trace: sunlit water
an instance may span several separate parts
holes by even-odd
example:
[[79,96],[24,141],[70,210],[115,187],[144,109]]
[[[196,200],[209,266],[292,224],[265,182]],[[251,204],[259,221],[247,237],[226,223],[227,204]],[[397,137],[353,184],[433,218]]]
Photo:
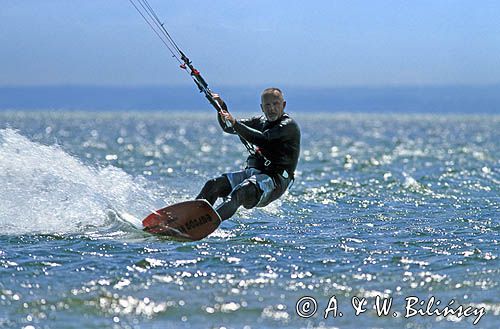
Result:
[[[142,232],[139,221],[153,209],[193,198],[206,180],[220,173],[241,168],[246,154],[236,137],[222,134],[212,114],[91,114],[60,113],[0,113],[0,328],[313,328],[471,328],[475,317],[414,316],[405,320],[405,297],[416,296],[426,301],[433,296],[444,305],[481,307],[486,312],[475,328],[498,328],[500,310],[499,265],[498,250],[500,233],[500,116],[350,115],[295,115],[302,129],[302,150],[296,182],[283,199],[263,209],[241,210],[209,237],[199,242],[179,242]],[[303,296],[315,297],[319,310],[310,318],[300,318],[296,312],[296,302]],[[373,307],[376,296],[394,297],[390,315],[378,317]],[[335,296],[342,316],[323,318],[325,309],[331,297]],[[367,311],[355,317],[351,298],[367,298]]]

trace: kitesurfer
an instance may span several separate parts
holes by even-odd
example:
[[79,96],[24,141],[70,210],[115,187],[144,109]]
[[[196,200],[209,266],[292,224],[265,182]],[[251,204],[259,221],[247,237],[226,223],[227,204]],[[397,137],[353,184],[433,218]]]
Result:
[[219,95],[212,93],[213,98],[218,102],[222,109],[219,113],[218,120],[224,132],[239,135],[240,139],[256,147],[255,151],[247,159],[247,164],[245,170],[225,173],[218,177],[207,181],[196,199],[206,199],[212,206],[220,196],[225,199],[216,209],[223,221],[230,218],[241,205],[248,209],[255,207],[263,207],[282,196],[294,179],[294,175],[300,152],[300,130],[298,124],[284,111],[286,104],[282,91],[277,88],[266,88],[261,95],[261,108],[264,115],[247,119],[236,120],[228,111],[226,105]]

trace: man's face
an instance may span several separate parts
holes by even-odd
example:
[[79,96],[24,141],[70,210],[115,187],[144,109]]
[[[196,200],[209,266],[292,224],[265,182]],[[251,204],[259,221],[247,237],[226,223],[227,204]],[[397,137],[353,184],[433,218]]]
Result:
[[267,120],[271,122],[278,120],[283,114],[286,103],[278,92],[271,93],[266,93],[261,96],[261,105],[262,111],[265,115]]

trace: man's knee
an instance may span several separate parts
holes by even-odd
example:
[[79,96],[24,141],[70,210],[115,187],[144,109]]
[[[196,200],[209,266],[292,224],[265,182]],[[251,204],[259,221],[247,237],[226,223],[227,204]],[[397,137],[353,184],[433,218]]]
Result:
[[196,198],[197,199],[204,199],[208,201],[212,206],[218,198],[227,196],[231,191],[231,186],[229,181],[226,176],[221,176],[210,180],[206,182],[202,189]]
[[260,189],[252,182],[248,181],[244,181],[244,182],[237,186],[231,193],[231,197],[235,197],[238,199],[238,203],[248,209],[255,207],[260,199],[262,193]]
[[231,186],[226,176],[221,176],[210,180],[205,183],[204,189],[209,193],[224,194],[224,191],[225,192],[229,193],[231,190]]

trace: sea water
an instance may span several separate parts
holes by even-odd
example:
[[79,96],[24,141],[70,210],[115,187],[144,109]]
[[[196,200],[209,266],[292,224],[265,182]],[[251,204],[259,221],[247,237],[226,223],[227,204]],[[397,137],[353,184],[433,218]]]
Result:
[[[207,179],[244,167],[245,150],[236,137],[222,133],[213,114],[154,113],[0,112],[0,328],[453,328],[498,328],[500,317],[499,257],[500,219],[500,116],[491,115],[407,115],[293,114],[302,129],[302,150],[294,185],[283,198],[262,209],[241,209],[210,236],[198,242],[182,242],[142,232],[141,219],[154,209],[195,197]],[[380,315],[382,304],[392,307]]]

